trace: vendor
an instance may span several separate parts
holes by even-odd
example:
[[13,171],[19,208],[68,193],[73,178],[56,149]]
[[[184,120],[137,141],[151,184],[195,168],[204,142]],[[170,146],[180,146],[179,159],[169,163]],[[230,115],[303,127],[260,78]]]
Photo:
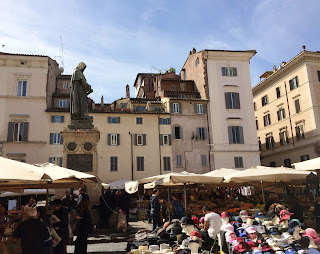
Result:
[[215,239],[217,235],[220,231],[222,224],[222,220],[219,214],[216,213],[212,211],[212,209],[206,206],[205,205],[202,209],[204,214],[205,214],[204,221],[204,226],[203,231],[202,238],[204,241],[209,240],[211,240],[207,238]]

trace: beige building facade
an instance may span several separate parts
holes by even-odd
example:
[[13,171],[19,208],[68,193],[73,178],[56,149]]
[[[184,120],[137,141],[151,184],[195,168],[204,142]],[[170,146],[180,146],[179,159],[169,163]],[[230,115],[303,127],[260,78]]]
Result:
[[281,66],[273,71],[267,72],[261,76],[263,80],[253,88],[254,105],[258,139],[260,143],[261,155],[261,164],[267,166],[282,166],[291,167],[292,163],[298,162],[314,158],[319,157],[320,153],[320,115],[319,108],[320,104],[319,100],[320,90],[320,52],[313,52],[304,50],[287,63],[283,62]]
[[197,52],[194,48],[190,53],[182,69],[180,74],[183,80],[193,80],[202,98],[209,100],[208,109],[209,126],[208,135],[210,139],[210,144],[211,170],[221,168],[230,168],[243,169],[255,166],[260,165],[259,150],[256,133],[254,114],[252,103],[252,95],[249,63],[251,58],[255,55],[256,51],[252,50],[246,51],[205,50]]

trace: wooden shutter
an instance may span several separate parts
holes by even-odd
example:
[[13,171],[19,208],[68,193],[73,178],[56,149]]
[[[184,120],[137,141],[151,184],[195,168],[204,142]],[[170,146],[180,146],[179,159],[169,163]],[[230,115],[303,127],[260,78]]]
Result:
[[318,80],[320,83],[320,71],[317,71],[318,75]]
[[235,93],[235,107],[236,109],[240,109],[240,102],[239,93]]
[[137,157],[137,171],[140,171],[141,170],[141,166],[140,163],[141,165],[140,157]]
[[162,118],[159,118],[159,125],[163,124],[162,123]]
[[27,122],[23,122],[25,123],[21,123],[21,127],[23,130],[22,141],[24,142],[28,142],[28,135],[29,123]]
[[293,89],[293,80],[289,80],[290,91],[291,90]]
[[196,130],[196,134],[199,139],[200,139],[200,128],[197,128]]
[[108,116],[108,123],[111,123],[111,118],[112,117]]
[[70,100],[66,100],[66,107],[69,108],[70,106]]
[[160,134],[160,145],[163,145],[163,136],[164,135]]
[[53,115],[51,115],[51,122],[55,122],[55,116]]
[[170,103],[170,112],[173,113],[173,103]]
[[226,109],[230,109],[229,97],[229,93],[225,93],[225,99]]
[[51,157],[49,157],[49,163],[53,163],[53,158]]
[[228,130],[229,144],[232,144],[233,142],[232,130],[232,126],[228,126]]
[[169,141],[169,145],[171,145],[171,134],[169,134],[168,137]]
[[50,144],[53,144],[53,139],[54,133],[50,133]]
[[111,145],[111,134],[107,134],[107,144],[110,145]]
[[243,131],[243,127],[241,126],[239,126],[239,130],[240,140],[240,144],[244,144],[244,138]]
[[233,76],[237,76],[237,68],[233,68]]
[[63,144],[63,138],[61,134],[60,135],[60,144]]
[[175,127],[172,127],[172,134],[174,138],[175,140],[176,138],[175,131]]
[[146,134],[143,134],[143,145],[146,145]]
[[194,113],[197,114],[198,113],[197,110],[197,104],[195,102],[194,107]]
[[278,110],[277,112],[278,122],[280,119],[280,110]]
[[207,104],[202,104],[203,106],[203,113],[206,114],[207,114]]
[[170,126],[171,122],[171,118],[167,118],[167,122]]
[[296,113],[299,113],[300,111],[300,106],[299,99],[295,100],[295,103]]
[[134,144],[137,145],[137,134],[134,134]]
[[222,67],[222,76],[226,76],[226,68],[224,67]]
[[117,145],[120,145],[120,134],[117,134]]
[[14,124],[16,123],[12,122],[9,122],[8,124],[8,128],[7,141],[9,142],[13,142],[14,136]]
[[180,131],[180,139],[183,139],[183,129],[180,125],[179,129]]
[[204,128],[204,139],[205,141],[208,137],[208,133],[207,128]]
[[179,107],[179,113],[182,113],[182,108],[181,103],[178,103]]
[[64,116],[61,116],[61,121],[63,124],[64,120]]
[[120,122],[120,117],[117,117],[116,120],[117,124],[121,123]]

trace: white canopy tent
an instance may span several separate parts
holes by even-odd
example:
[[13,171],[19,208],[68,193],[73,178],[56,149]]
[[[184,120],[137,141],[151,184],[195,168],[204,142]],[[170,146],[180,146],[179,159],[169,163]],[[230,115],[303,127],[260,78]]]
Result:
[[108,184],[103,183],[102,186],[103,184],[104,189],[112,189],[110,190],[119,189],[125,189],[126,183],[127,182],[132,182],[129,180],[125,179],[122,179],[115,181]]
[[300,170],[313,171],[320,170],[320,157],[316,158],[310,160],[308,160],[301,162],[291,164],[293,165],[293,166],[296,170]]

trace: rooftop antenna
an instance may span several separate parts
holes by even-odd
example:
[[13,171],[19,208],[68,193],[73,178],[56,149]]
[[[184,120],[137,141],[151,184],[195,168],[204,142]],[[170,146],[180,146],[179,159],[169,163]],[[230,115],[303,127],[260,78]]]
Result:
[[60,49],[61,55],[57,56],[54,57],[59,57],[61,62],[61,67],[59,68],[62,74],[64,71],[64,52],[63,45],[64,47],[63,42],[61,34],[60,37],[61,47]]
[[152,68],[157,70],[157,72],[158,70],[161,75],[163,73],[163,71],[152,66],[151,65]]

